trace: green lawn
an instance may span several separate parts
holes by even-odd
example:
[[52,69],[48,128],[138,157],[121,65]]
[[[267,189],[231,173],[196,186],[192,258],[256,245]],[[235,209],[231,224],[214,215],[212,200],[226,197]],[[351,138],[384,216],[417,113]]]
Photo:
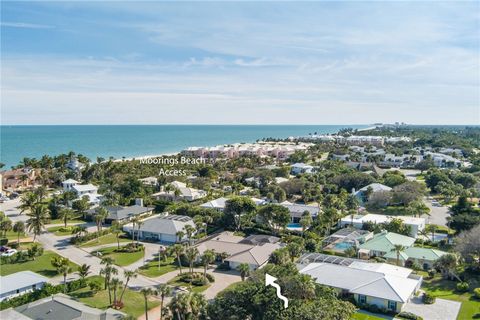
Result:
[[172,286],[184,287],[188,288],[191,292],[194,292],[199,293],[204,291],[211,285],[209,284],[201,286],[191,286],[191,291],[190,288],[190,284],[182,281],[180,281],[179,276],[176,277],[171,280],[167,283]]
[[[55,269],[51,264],[52,258],[59,256],[51,251],[45,251],[42,256],[38,257],[34,260],[29,261],[20,263],[9,264],[5,264],[1,265],[0,270],[0,275],[3,276],[11,274],[16,272],[29,270],[40,274],[47,277],[53,277],[58,275]],[[72,272],[76,272],[78,266],[72,262],[70,265],[72,268]]]
[[[8,231],[6,234],[6,238],[10,239],[9,240],[9,242],[16,242],[18,238],[17,237],[17,233],[13,231]],[[29,237],[28,235],[24,233],[25,234],[20,234],[20,239],[28,238]]]
[[[84,243],[79,246],[82,247],[92,247],[100,245],[117,243],[116,235],[112,233],[113,234],[108,234],[99,238],[99,239],[98,243],[96,238],[90,241]],[[125,237],[120,237],[120,242],[122,243],[131,241],[131,239],[123,238]]]
[[154,260],[149,262],[144,266],[140,267],[139,272],[141,274],[147,277],[157,277],[175,270],[179,268],[178,267],[176,263],[176,259],[172,257],[168,257],[166,261],[161,261],[160,265],[160,269],[159,267],[158,260]]
[[473,279],[470,283],[470,292],[462,293],[456,291],[456,281],[444,280],[439,276],[437,276],[433,279],[425,279],[422,285],[422,289],[430,293],[439,298],[461,302],[462,304],[457,320],[468,319],[475,319],[480,317],[480,300],[474,299],[472,292],[473,288],[479,287],[479,283],[478,279]]
[[393,317],[391,317],[384,315],[375,315],[371,313],[367,313],[366,311],[360,310],[353,315],[351,319],[354,320],[376,320],[393,319]]
[[[73,218],[68,220],[67,223],[68,224],[82,224],[86,222],[87,221],[81,220],[81,215],[74,217]],[[52,219],[47,223],[50,224],[64,224],[64,220],[62,219]]]
[[[126,266],[131,264],[137,261],[142,258],[143,258],[144,252],[145,251],[131,252],[132,253],[126,252],[114,252],[117,248],[117,246],[112,246],[114,247],[109,247],[101,249],[100,248],[97,252],[102,252],[102,257],[108,257],[106,256],[113,258],[115,262],[114,263],[119,266]],[[92,252],[93,255],[96,252]]]
[[[108,291],[104,290],[98,291],[97,293],[93,293],[88,287],[69,293],[69,295],[83,303],[91,307],[102,309],[105,309],[109,307],[109,302]],[[128,314],[136,318],[143,314],[144,314],[144,297],[140,292],[131,290],[128,287],[123,298],[124,307],[120,311]],[[160,304],[160,301],[148,301],[148,309],[154,308]],[[91,281],[97,281],[101,283],[103,289],[103,278],[97,276],[87,278]],[[122,287],[118,293],[118,297],[119,297]]]
[[67,226],[67,228],[64,232],[60,229],[65,229],[64,226],[57,226],[48,228],[47,227],[47,231],[53,233],[57,236],[61,236],[72,235],[73,226]]

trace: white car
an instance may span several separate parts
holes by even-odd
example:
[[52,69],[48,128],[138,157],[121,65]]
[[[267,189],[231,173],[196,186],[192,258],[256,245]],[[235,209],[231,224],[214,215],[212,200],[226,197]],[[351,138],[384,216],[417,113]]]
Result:
[[13,255],[17,253],[17,250],[15,249],[10,249],[5,252],[0,255],[2,256],[6,256],[8,257]]

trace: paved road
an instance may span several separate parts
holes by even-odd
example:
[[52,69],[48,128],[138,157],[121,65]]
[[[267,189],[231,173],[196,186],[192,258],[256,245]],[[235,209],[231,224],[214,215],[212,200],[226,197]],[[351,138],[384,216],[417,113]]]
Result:
[[449,212],[449,208],[445,206],[441,206],[437,207],[432,205],[431,200],[425,199],[424,201],[427,206],[430,210],[430,216],[426,215],[421,216],[427,219],[427,224],[434,224],[443,226],[447,226],[447,220],[446,218],[450,216]]

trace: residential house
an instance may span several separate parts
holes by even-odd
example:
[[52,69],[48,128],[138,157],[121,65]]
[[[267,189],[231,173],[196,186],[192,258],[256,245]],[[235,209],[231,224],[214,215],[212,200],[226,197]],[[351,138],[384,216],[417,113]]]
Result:
[[366,305],[374,305],[380,308],[396,312],[400,312],[406,303],[412,299],[420,288],[423,278],[412,273],[413,270],[382,263],[367,263],[352,259],[313,253],[301,257],[298,266],[300,273],[310,275],[317,283],[334,288],[339,296],[353,298],[360,307]]
[[[135,205],[129,206],[107,206],[104,208],[108,211],[108,215],[105,219],[105,223],[110,224],[115,221],[120,223],[129,222],[132,218],[137,217],[145,217],[150,215],[153,213],[154,207],[147,207],[143,206],[143,199],[137,199]],[[88,214],[93,217],[97,214],[96,209],[92,209],[87,211]]]
[[80,199],[86,196],[91,204],[100,204],[100,203],[102,199],[102,195],[98,194],[98,187],[95,186],[91,184],[76,184],[71,187],[71,191],[74,191],[76,194],[78,199]]
[[133,233],[141,239],[148,241],[152,241],[166,243],[171,243],[182,242],[188,239],[186,235],[180,239],[177,235],[177,232],[185,230],[185,226],[189,225],[195,228],[195,225],[191,217],[186,216],[176,215],[166,215],[158,216],[158,215],[143,219],[139,229],[137,224],[134,231],[132,222],[123,226],[123,230],[131,235]]
[[0,276],[0,301],[8,299],[28,293],[42,288],[50,279],[31,271],[21,271],[5,276]]
[[416,238],[418,237],[419,232],[425,229],[426,223],[425,218],[419,218],[408,216],[392,216],[376,214],[369,214],[363,215],[348,215],[342,218],[339,222],[339,227],[351,226],[358,229],[362,229],[365,223],[382,224],[388,223],[393,219],[400,219],[406,226],[410,227],[410,236]]
[[93,308],[85,305],[64,294],[56,294],[49,297],[40,299],[30,303],[21,306],[0,311],[0,319],[31,320],[114,320],[120,320],[127,317],[126,313],[110,308],[105,310]]
[[400,245],[406,248],[412,247],[415,242],[415,238],[410,237],[395,233],[383,231],[364,243],[358,246],[359,250],[358,253],[360,259],[368,259],[374,257],[383,257],[390,253],[394,250],[396,245]]
[[[432,269],[434,264],[439,258],[448,253],[443,251],[435,249],[430,248],[414,247],[409,247],[402,251],[401,251],[398,257],[400,262],[402,266],[411,267],[413,263],[417,264],[425,270]],[[385,257],[389,263],[396,264],[397,262],[397,253],[392,251],[383,256]]]
[[64,191],[74,191],[73,188],[75,186],[80,184],[81,183],[73,179],[68,179],[62,182],[62,186]]
[[187,187],[186,184],[178,181],[175,181],[169,184],[169,186],[172,190],[166,191],[165,189],[159,192],[152,195],[154,198],[159,199],[182,200],[189,201],[189,202],[197,200],[203,198],[207,196],[207,192],[203,190],[198,190],[194,188]]
[[309,212],[312,217],[313,217],[317,216],[320,210],[318,206],[302,204],[291,203],[287,201],[283,201],[285,202],[280,203],[280,205],[285,207],[289,210],[291,218],[291,223],[299,223],[301,218],[306,211]]
[[291,173],[292,175],[296,175],[306,173],[308,174],[313,172],[314,171],[314,167],[310,165],[303,163],[296,163],[291,165]]
[[226,202],[228,199],[229,198],[221,197],[207,202],[200,205],[200,207],[205,208],[209,208],[217,210],[223,212],[224,208],[225,208]]
[[158,181],[157,177],[150,176],[152,177],[148,177],[140,179],[138,180],[143,184],[149,186],[156,186],[158,185]]
[[352,190],[352,192],[358,199],[361,203],[364,203],[368,201],[368,197],[372,194],[378,192],[388,192],[392,190],[393,189],[385,185],[378,183],[373,183],[371,184],[366,186],[358,190],[359,191]]
[[17,169],[3,171],[1,172],[2,176],[2,185],[4,189],[9,192],[21,191],[34,186],[35,184],[35,179],[37,178],[36,171],[31,168],[26,167]]
[[234,235],[230,232],[223,232],[218,235],[197,245],[200,255],[204,253],[207,250],[212,250],[218,254],[225,253],[229,256],[225,260],[231,269],[235,269],[242,263],[247,263],[252,271],[262,267],[267,264],[271,253],[277,249],[281,248],[280,239],[276,237],[264,235],[252,235],[246,238]]

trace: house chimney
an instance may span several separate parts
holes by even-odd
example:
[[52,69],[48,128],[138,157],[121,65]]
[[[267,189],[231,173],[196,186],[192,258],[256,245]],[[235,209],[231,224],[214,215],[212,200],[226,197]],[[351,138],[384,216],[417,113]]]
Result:
[[135,205],[143,207],[144,206],[143,203],[143,198],[136,198],[135,201]]

